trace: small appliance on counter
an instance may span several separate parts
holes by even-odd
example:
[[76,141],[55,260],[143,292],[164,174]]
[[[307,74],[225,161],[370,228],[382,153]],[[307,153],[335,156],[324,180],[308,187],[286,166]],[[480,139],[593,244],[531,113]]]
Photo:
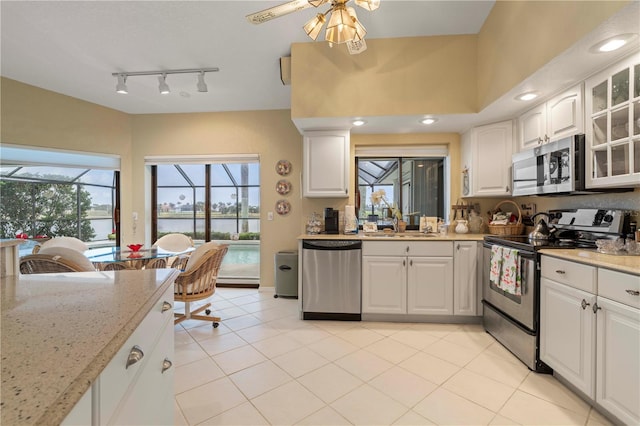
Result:
[[339,211],[332,208],[325,208],[324,212],[325,230],[325,234],[339,234]]

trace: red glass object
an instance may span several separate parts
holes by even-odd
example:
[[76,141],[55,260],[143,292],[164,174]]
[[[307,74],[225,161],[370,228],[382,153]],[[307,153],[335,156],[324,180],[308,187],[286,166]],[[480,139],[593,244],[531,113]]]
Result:
[[130,244],[126,246],[131,250],[131,251],[136,252],[140,250],[143,246],[143,244]]

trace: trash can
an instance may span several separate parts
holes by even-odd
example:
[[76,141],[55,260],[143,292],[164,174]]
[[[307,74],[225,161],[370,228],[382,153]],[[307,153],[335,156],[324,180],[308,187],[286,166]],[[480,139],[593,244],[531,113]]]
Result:
[[298,298],[298,251],[281,251],[276,253],[275,258],[275,291],[274,298],[281,296]]

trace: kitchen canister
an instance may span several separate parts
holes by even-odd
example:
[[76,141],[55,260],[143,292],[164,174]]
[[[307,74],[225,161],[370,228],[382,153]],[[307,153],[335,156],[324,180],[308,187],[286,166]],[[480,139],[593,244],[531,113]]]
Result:
[[345,205],[345,211],[344,215],[345,219],[344,234],[354,234],[358,232],[358,223],[357,218],[355,212],[355,206],[351,205]]

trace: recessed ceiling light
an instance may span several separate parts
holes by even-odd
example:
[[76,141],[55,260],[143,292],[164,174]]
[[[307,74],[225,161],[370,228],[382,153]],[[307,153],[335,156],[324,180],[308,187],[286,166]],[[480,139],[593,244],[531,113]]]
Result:
[[632,33],[626,33],[607,38],[608,39],[603,40],[592,46],[589,50],[592,53],[604,53],[614,51],[622,47],[627,44],[638,36],[638,34]]
[[538,94],[534,92],[527,92],[521,94],[516,97],[516,100],[525,101],[529,101],[534,99],[538,97]]
[[439,119],[432,117],[425,117],[419,121],[421,124],[428,125],[434,124]]
[[357,119],[351,122],[355,126],[361,126],[367,123],[366,122],[366,121],[361,119]]

